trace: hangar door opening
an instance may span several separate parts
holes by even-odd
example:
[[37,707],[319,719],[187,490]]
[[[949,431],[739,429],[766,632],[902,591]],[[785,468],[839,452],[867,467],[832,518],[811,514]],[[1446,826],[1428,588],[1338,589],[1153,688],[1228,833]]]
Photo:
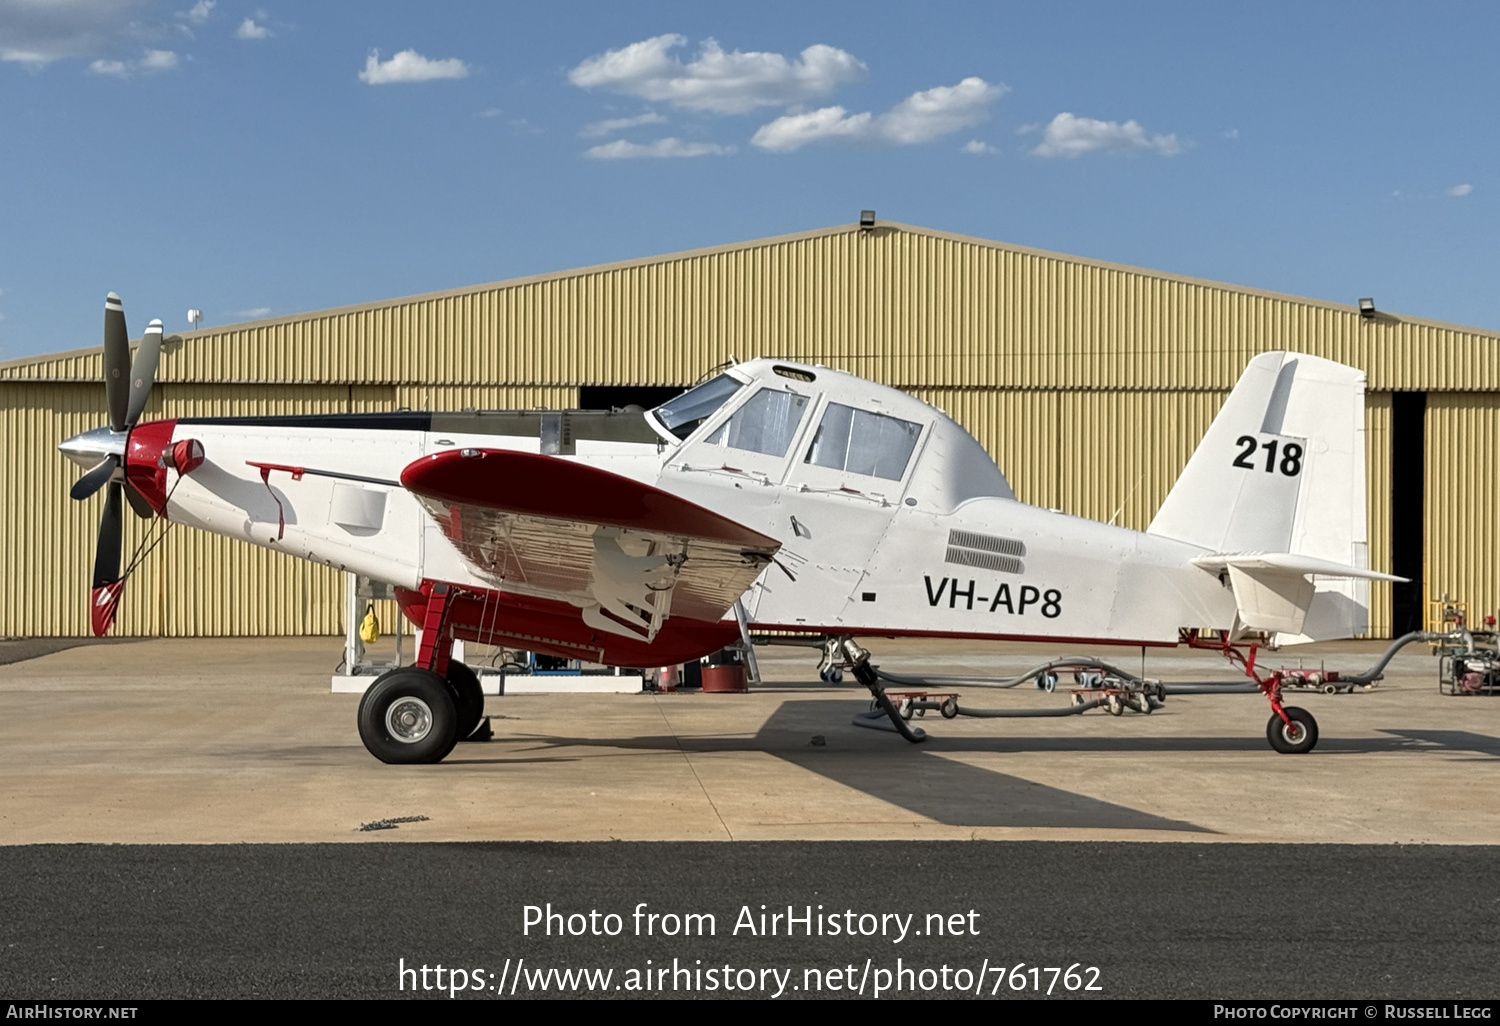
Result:
[[581,386],[579,392],[581,410],[616,410],[634,406],[648,410],[660,405],[682,393],[685,389],[669,386]]
[[1392,630],[1395,637],[1424,628],[1425,612],[1425,530],[1424,513],[1426,392],[1398,391],[1393,394],[1391,429],[1391,537],[1392,573],[1410,580],[1392,585]]

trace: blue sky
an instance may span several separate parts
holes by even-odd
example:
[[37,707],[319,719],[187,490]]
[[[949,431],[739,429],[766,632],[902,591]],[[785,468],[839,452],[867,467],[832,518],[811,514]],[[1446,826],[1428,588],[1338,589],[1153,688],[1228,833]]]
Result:
[[884,218],[1079,255],[1347,303],[1369,294],[1386,310],[1500,330],[1496,232],[1500,11],[1494,4],[910,3],[326,3],[293,5],[145,0],[0,0],[0,360],[99,343],[103,293],[119,291],[136,335],[152,315],[181,331],[191,305],[211,326],[846,223],[870,207]]

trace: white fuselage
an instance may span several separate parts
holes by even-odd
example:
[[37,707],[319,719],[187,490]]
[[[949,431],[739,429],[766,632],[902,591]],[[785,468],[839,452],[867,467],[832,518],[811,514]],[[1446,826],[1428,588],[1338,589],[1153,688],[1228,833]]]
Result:
[[[950,635],[1175,644],[1181,628],[1231,628],[1237,606],[1219,577],[1191,563],[1206,550],[1184,542],[1094,522],[1020,503],[976,442],[938,411],[902,393],[820,368],[813,382],[776,378],[766,360],[736,368],[746,387],[680,441],[649,414],[633,414],[651,427],[622,439],[579,437],[550,447],[555,458],[578,461],[674,493],[781,542],[781,550],[743,597],[751,622],[766,628],[863,635]],[[487,429],[476,417],[434,415],[431,424],[397,414],[381,425],[180,420],[173,437],[201,440],[208,458],[188,477],[171,476],[170,519],[415,590],[424,579],[504,592],[506,585],[465,560],[411,493],[399,485],[402,469],[423,455],[466,448],[546,452],[543,432]],[[814,461],[819,420],[835,403],[882,412],[908,429],[905,469],[870,463],[881,475]],[[761,389],[789,390],[796,404],[782,455],[734,447],[735,432],[716,430]]]

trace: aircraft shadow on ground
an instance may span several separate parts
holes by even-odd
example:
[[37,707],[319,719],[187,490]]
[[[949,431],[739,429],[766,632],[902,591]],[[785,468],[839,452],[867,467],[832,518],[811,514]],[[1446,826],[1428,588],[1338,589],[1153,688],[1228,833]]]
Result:
[[[1264,752],[1268,759],[1285,758],[1271,752],[1262,736],[1232,737],[1016,737],[931,734],[923,745],[912,745],[893,735],[852,727],[851,720],[867,703],[832,699],[783,702],[753,737],[737,735],[657,735],[615,739],[513,734],[512,740],[548,748],[576,747],[696,753],[760,751],[941,824],[956,826],[1157,830],[1212,833],[1209,829],[944,757],[954,754],[1244,752]],[[1500,757],[1500,739],[1467,731],[1395,729],[1385,738],[1323,738],[1317,750],[1328,754],[1362,754],[1436,752]],[[506,762],[510,759],[464,759],[468,762]],[[934,719],[933,731],[941,731],[942,719]],[[814,745],[814,736],[823,736],[824,745]]]
[[[945,753],[992,751],[981,738],[931,736],[919,747],[895,737],[871,733],[874,749],[863,743],[856,755],[803,741],[803,746],[786,746],[787,736],[805,738],[818,729],[848,724],[865,703],[814,701],[782,703],[755,736],[771,753],[802,768],[945,825],[979,827],[1075,828],[1179,831],[1209,833],[1208,829],[948,758]],[[896,758],[887,748],[900,746]]]

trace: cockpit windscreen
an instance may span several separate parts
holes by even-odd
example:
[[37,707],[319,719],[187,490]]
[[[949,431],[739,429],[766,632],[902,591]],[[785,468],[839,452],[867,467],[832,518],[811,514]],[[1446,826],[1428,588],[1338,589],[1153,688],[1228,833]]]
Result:
[[688,391],[653,410],[652,414],[662,426],[680,439],[687,439],[692,432],[743,387],[744,383],[728,375],[721,375]]

